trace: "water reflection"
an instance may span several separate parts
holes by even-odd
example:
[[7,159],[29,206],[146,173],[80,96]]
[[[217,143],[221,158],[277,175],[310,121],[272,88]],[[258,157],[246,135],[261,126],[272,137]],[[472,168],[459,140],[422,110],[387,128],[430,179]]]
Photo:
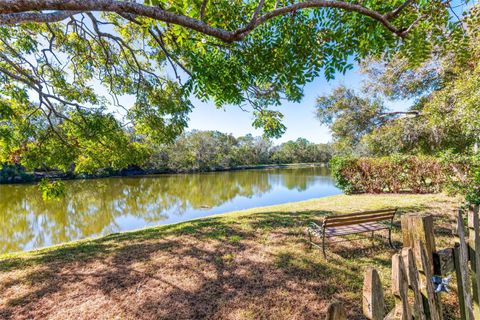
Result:
[[32,249],[82,238],[96,236],[153,225],[171,223],[228,211],[300,200],[341,193],[334,186],[326,168],[315,167],[311,168],[259,170],[197,174],[186,174],[70,181],[66,182],[66,197],[59,201],[44,201],[35,185],[0,185],[0,247],[3,252],[7,252]]

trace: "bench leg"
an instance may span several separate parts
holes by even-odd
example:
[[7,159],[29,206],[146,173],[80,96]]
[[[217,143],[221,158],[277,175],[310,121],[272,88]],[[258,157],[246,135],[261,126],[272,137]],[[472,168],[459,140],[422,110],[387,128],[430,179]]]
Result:
[[312,236],[310,230],[311,229],[307,229],[309,241],[309,249],[311,250],[313,246],[312,245]]
[[322,237],[322,247],[323,255],[325,259],[327,258],[326,255],[325,240],[325,234],[323,234]]
[[392,231],[390,227],[388,230],[388,238],[389,244],[392,249],[396,249],[395,248],[392,243],[391,235]]

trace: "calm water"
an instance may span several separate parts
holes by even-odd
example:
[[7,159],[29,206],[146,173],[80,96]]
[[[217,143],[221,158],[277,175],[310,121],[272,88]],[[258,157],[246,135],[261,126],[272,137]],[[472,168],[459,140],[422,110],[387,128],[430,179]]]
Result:
[[66,197],[60,200],[44,202],[36,185],[0,185],[0,252],[8,252],[32,249],[88,237],[92,237],[149,226],[173,223],[224,212],[322,197],[342,193],[335,187],[327,168],[315,167],[308,168],[253,170],[195,174],[184,174],[66,181]]

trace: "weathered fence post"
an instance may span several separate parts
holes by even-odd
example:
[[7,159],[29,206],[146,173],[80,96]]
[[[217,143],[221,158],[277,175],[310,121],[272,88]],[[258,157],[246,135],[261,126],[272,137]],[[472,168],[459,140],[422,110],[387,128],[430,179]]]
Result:
[[[432,282],[432,276],[434,271],[433,262],[433,255],[436,250],[432,215],[418,214],[408,214],[401,217],[403,244],[404,247],[409,247],[413,248],[416,265],[419,272],[419,287],[422,297],[425,315],[429,319],[442,319],[442,309],[439,296],[434,292]],[[416,248],[417,244],[422,244],[422,248]],[[421,254],[424,250],[424,256]]]
[[432,269],[427,256],[427,251],[423,243],[418,239],[414,244],[414,254],[417,266],[420,282],[420,290],[422,294],[423,303],[425,312],[427,319],[437,320],[441,320],[443,317],[440,303],[439,298],[435,292],[432,281],[432,275],[431,269]]
[[465,296],[465,292],[463,275],[461,267],[460,267],[462,259],[462,252],[461,254],[460,244],[456,243],[454,249],[454,261],[455,269],[457,284],[458,298],[460,313],[460,320],[471,320],[471,316],[466,311]]
[[384,320],[385,310],[383,289],[377,270],[371,267],[368,267],[365,272],[364,276],[363,297],[363,313],[368,319],[373,320]]
[[395,298],[395,308],[389,313],[385,319],[391,320],[395,319],[402,320],[411,320],[412,316],[410,308],[408,301],[408,280],[405,268],[402,257],[398,254],[394,254],[392,258],[392,292]]
[[455,271],[454,265],[453,252],[454,248],[443,248],[445,249],[438,250],[434,255],[434,274],[439,275],[446,275],[450,273]]
[[455,267],[457,279],[458,295],[461,314],[461,319],[470,320],[474,319],[470,289],[470,283],[468,277],[468,249],[465,238],[464,223],[463,221],[462,210],[458,210],[457,219],[457,226],[456,231],[459,243],[455,245],[454,253]]
[[431,269],[429,271],[433,273],[433,254],[436,250],[433,221],[433,216],[424,214],[407,214],[402,216],[401,221],[403,243],[403,247],[409,247],[413,248],[416,240],[420,240],[424,244],[427,254],[428,263]]
[[427,320],[425,313],[423,304],[422,295],[420,291],[420,287],[418,271],[413,254],[412,248],[403,248],[401,252],[402,257],[404,264],[409,285],[413,292],[414,296],[413,315],[416,320]]
[[479,295],[480,283],[480,242],[479,225],[478,206],[475,206],[474,208],[468,211],[468,240],[469,254],[471,270],[471,283],[473,291],[472,297],[473,309],[473,314],[475,319],[480,319],[480,299]]
[[326,316],[325,320],[347,320],[347,317],[346,312],[343,306],[340,302],[332,302],[328,307]]

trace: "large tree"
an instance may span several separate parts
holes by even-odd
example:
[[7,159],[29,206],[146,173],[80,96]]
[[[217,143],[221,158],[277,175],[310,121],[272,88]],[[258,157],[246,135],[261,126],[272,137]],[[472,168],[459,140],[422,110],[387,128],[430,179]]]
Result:
[[91,0],[0,0],[0,162],[18,162],[32,167],[45,166],[67,169],[73,163],[80,172],[107,166],[118,168],[140,161],[149,153],[142,141],[149,139],[168,142],[181,133],[186,126],[192,106],[189,99],[194,96],[204,100],[213,99],[217,106],[234,105],[253,108],[255,116],[254,126],[263,127],[269,136],[280,136],[284,131],[281,112],[270,107],[280,104],[283,99],[300,101],[304,84],[323,74],[330,79],[337,71],[344,72],[350,68],[349,58],[360,60],[368,56],[388,56],[400,52],[413,61],[421,61],[458,25],[449,23],[449,0],[342,1],[218,0],[162,0],[136,1]]
[[[445,152],[470,153],[475,151],[475,147],[480,141],[480,63],[480,36],[479,31],[480,7],[478,4],[469,8],[461,20],[461,31],[452,33],[449,41],[432,49],[431,57],[420,63],[415,64],[403,53],[396,54],[394,59],[373,59],[363,62],[362,66],[365,74],[364,93],[359,93],[344,87],[338,88],[330,94],[317,98],[317,115],[321,122],[330,126],[338,147],[348,151],[359,150],[378,155],[387,155],[395,152],[410,153],[441,153]],[[401,100],[408,105],[401,111],[390,111],[386,106],[385,100]]]

